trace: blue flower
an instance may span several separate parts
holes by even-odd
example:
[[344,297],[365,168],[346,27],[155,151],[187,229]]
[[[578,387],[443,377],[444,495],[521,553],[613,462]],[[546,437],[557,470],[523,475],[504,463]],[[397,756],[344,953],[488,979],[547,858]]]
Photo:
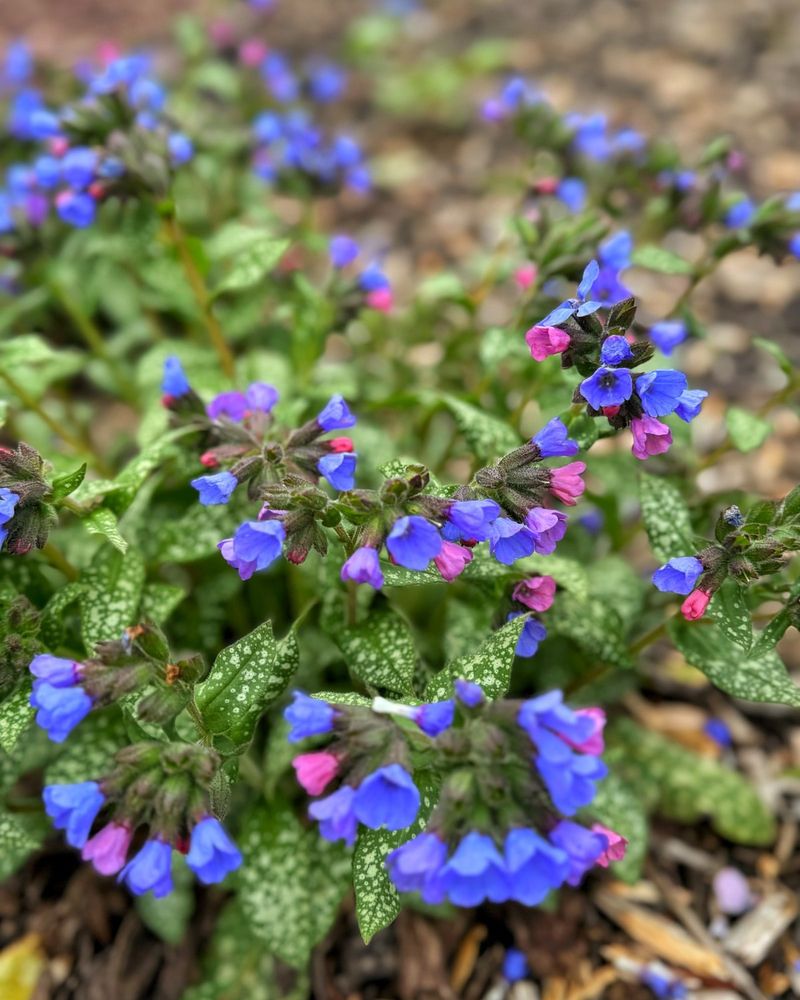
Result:
[[504,846],[505,862],[511,888],[511,898],[527,906],[537,906],[551,891],[559,887],[568,875],[569,863],[565,852],[554,846],[533,830],[525,828],[516,828],[507,833]]
[[351,580],[357,583],[367,583],[377,590],[383,585],[384,577],[380,567],[380,562],[377,549],[367,546],[362,546],[355,550],[343,565],[339,577],[344,581]]
[[631,256],[633,249],[633,240],[631,234],[625,229],[610,236],[599,245],[598,252],[601,263],[607,265],[617,271],[623,270],[631,265]]
[[654,324],[649,331],[649,337],[662,353],[667,356],[671,355],[676,348],[687,339],[689,331],[685,323],[680,320],[664,320]]
[[451,699],[418,706],[415,710],[414,719],[421,730],[431,737],[435,737],[449,728],[453,722],[455,711],[455,704]]
[[393,831],[406,828],[416,819],[420,804],[420,794],[410,774],[399,764],[394,763],[378,769],[368,776],[357,789],[353,805],[356,818],[366,826],[372,829],[386,828]]
[[474,708],[485,702],[485,695],[480,685],[471,681],[459,678],[455,680],[454,687],[458,700],[464,705],[469,708]]
[[564,322],[573,315],[584,316],[595,312],[601,307],[602,303],[598,301],[592,301],[587,298],[600,274],[600,268],[597,260],[591,260],[583,272],[581,281],[577,289],[577,298],[566,300],[537,324],[539,326],[556,326]]
[[389,280],[380,268],[376,264],[371,264],[358,276],[358,283],[361,289],[365,292],[370,292],[392,288]]
[[603,835],[596,833],[568,820],[562,820],[549,834],[550,842],[567,854],[569,861],[569,871],[566,881],[571,885],[575,886],[579,884],[587,870],[594,865],[607,848],[607,840]]
[[567,761],[556,763],[541,754],[535,758],[536,765],[556,808],[565,815],[570,816],[591,803],[596,795],[595,783],[607,775],[608,769],[601,759],[593,755],[583,755],[568,751]]
[[619,406],[630,398],[633,392],[633,380],[629,369],[614,369],[601,366],[592,376],[584,380],[580,386],[580,392],[593,409],[600,410],[609,406]]
[[96,212],[96,205],[94,200],[89,194],[67,190],[62,190],[55,199],[56,210],[60,218],[68,224],[76,228],[85,228],[93,223]]
[[358,142],[348,135],[338,135],[335,139],[333,145],[333,151],[335,159],[338,165],[344,168],[352,168],[357,166],[362,161],[363,157],[362,149]]
[[567,516],[561,512],[545,508],[531,508],[526,517],[526,526],[533,536],[534,551],[539,554],[553,554],[558,542],[563,539],[566,532]]
[[334,101],[340,97],[346,85],[346,75],[342,69],[333,63],[326,63],[314,67],[309,77],[309,88],[312,98],[321,103],[328,103]]
[[118,875],[118,881],[124,882],[135,895],[142,895],[152,890],[154,898],[161,898],[169,894],[173,888],[171,869],[171,846],[164,841],[160,840],[147,840],[142,848],[125,866]]
[[607,134],[608,124],[606,115],[598,114],[584,116],[577,114],[570,114],[565,120],[565,124],[575,130],[572,142],[575,149],[588,158],[603,161],[611,155],[612,149],[610,141]]
[[237,570],[242,580],[247,580],[256,572],[264,571],[280,556],[286,535],[284,526],[280,520],[267,519],[245,522],[239,527],[232,538],[224,539],[218,543],[218,548],[226,562]]
[[180,361],[178,357],[174,356],[170,356],[165,358],[163,371],[162,390],[165,394],[174,398],[179,398],[189,393],[191,388]]
[[490,550],[493,556],[500,562],[506,565],[510,565],[517,560],[529,556],[534,552],[535,544],[535,537],[533,532],[524,525],[508,518],[500,517],[494,522],[492,535],[490,541]]
[[515,948],[509,948],[506,952],[503,959],[502,972],[503,976],[507,982],[512,983],[522,980],[529,974],[529,969],[527,961],[524,954],[519,950]]
[[28,137],[37,140],[44,140],[56,137],[60,134],[61,129],[58,116],[40,105],[31,110],[28,121]]
[[674,557],[653,573],[652,578],[653,583],[659,591],[687,595],[693,591],[697,581],[704,571],[703,563],[693,555],[685,557]]
[[262,144],[269,145],[283,137],[284,130],[283,123],[280,115],[271,111],[267,111],[260,114],[254,121],[252,127],[253,134],[258,142]]
[[603,364],[615,366],[621,364],[623,361],[631,359],[633,355],[630,345],[625,337],[621,335],[612,335],[604,341],[601,348],[600,357]]
[[556,189],[556,196],[571,212],[576,213],[581,211],[585,206],[587,199],[587,188],[584,181],[576,177],[568,177],[561,180]]
[[26,82],[32,72],[33,62],[30,50],[22,40],[16,40],[9,43],[6,49],[4,64],[2,70],[2,79],[7,83],[13,86],[18,86]]
[[95,151],[87,147],[73,147],[65,155],[61,163],[61,172],[64,182],[77,191],[87,188],[94,179],[98,162],[98,156]]
[[790,237],[788,244],[788,250],[795,258],[800,259],[800,232],[797,232]]
[[679,397],[678,404],[675,409],[675,414],[681,419],[686,422],[690,422],[698,416],[701,410],[703,400],[709,395],[705,390],[696,390],[686,389]]
[[14,514],[16,506],[20,499],[19,495],[4,487],[0,487],[0,545],[1,547],[7,537],[8,531],[3,526],[11,520]]
[[224,471],[211,475],[202,476],[192,480],[190,485],[199,492],[199,500],[202,505],[219,505],[228,503],[238,484],[237,478],[230,471]]
[[346,844],[351,845],[355,842],[357,827],[357,821],[353,808],[355,792],[351,786],[345,785],[332,794],[322,799],[312,802],[309,808],[309,815],[320,823],[320,835],[328,841],[344,840]]
[[511,891],[504,861],[492,839],[473,830],[465,836],[440,872],[437,880],[449,900],[456,905],[468,907],[477,905],[486,899],[496,903],[509,899]]
[[425,570],[429,564],[441,551],[442,543],[441,535],[435,525],[419,515],[402,516],[395,522],[386,540],[386,546],[394,561],[401,566],[413,570]]
[[391,879],[399,892],[421,892],[424,899],[426,888],[438,874],[447,858],[447,848],[443,841],[434,833],[422,833],[401,845],[389,853],[385,863]]
[[687,388],[687,378],[682,372],[671,370],[658,370],[644,373],[638,376],[636,382],[636,391],[640,399],[644,412],[651,417],[663,416],[674,412],[678,405],[681,395]]
[[730,228],[738,229],[745,227],[750,224],[756,212],[756,207],[752,200],[746,197],[743,197],[731,205],[724,216],[724,223]]
[[321,475],[337,490],[343,491],[353,489],[355,482],[354,476],[356,467],[357,457],[356,453],[344,452],[324,455],[319,459],[317,467]]
[[33,168],[36,176],[36,181],[39,187],[46,190],[49,190],[57,186],[61,179],[61,161],[54,156],[46,155],[42,155],[35,160]]
[[[547,630],[541,622],[534,618],[528,618],[523,627],[518,640],[515,651],[516,655],[523,658],[529,658],[535,655],[541,642],[546,638]],[[507,620],[512,620],[525,613],[517,611],[509,613]]]
[[172,132],[167,139],[167,148],[172,166],[182,166],[191,160],[194,155],[194,147],[190,138],[181,132]]
[[65,831],[66,839],[70,846],[80,849],[86,843],[93,823],[105,802],[105,797],[96,781],[88,781],[80,783],[47,785],[43,791],[43,799],[47,815],[51,818],[56,829]]
[[590,717],[579,715],[563,703],[563,693],[559,690],[554,690],[537,697],[527,700],[521,705],[516,721],[526,732],[537,749],[539,754],[556,764],[568,761],[571,755],[570,745],[578,746],[590,738],[595,729],[595,724]]
[[575,455],[580,450],[577,442],[569,438],[567,428],[559,417],[554,417],[533,437],[532,442],[538,445],[540,458],[557,457],[567,457]]
[[39,679],[55,687],[61,688],[74,686],[79,678],[79,664],[72,660],[47,654],[39,654],[31,661],[29,668],[32,674]]
[[220,882],[231,872],[237,869],[242,864],[242,855],[217,819],[207,815],[197,823],[191,833],[190,848],[186,858],[186,863],[202,883],[207,885]]
[[222,416],[228,417],[230,420],[238,422],[244,419],[248,411],[248,402],[245,394],[237,390],[230,390],[217,394],[206,406],[206,412],[210,419],[215,420]]
[[57,687],[45,681],[37,680],[34,684],[30,699],[31,706],[37,709],[36,720],[37,724],[46,731],[52,742],[60,743],[64,741],[75,726],[91,711],[93,700],[81,687]]
[[729,728],[724,721],[718,718],[711,718],[705,722],[703,729],[704,733],[722,748],[728,748],[732,746],[733,742],[731,733]]
[[446,511],[446,522],[442,530],[442,535],[450,541],[456,541],[463,539],[478,541],[483,541],[492,536],[492,527],[501,510],[498,504],[488,498],[479,500],[457,501],[450,504]]
[[344,429],[354,426],[356,422],[356,418],[350,411],[346,403],[341,395],[335,394],[329,401],[316,418],[317,423],[323,432],[335,430]]
[[360,249],[358,243],[352,238],[346,235],[338,235],[331,238],[329,246],[329,254],[332,265],[336,268],[343,268],[354,262],[360,253]]
[[293,691],[294,701],[283,711],[283,718],[291,725],[287,738],[289,742],[296,743],[313,736],[327,734],[333,730],[335,715],[335,710],[330,704],[319,699],[312,698],[300,691]]

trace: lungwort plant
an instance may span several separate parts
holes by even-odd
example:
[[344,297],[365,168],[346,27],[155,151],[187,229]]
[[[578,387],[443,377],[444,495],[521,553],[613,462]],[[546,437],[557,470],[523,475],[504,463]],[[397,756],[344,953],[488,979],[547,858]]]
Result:
[[[346,64],[290,59],[268,45],[261,20],[212,32],[183,21],[165,80],[154,55],[105,51],[73,74],[35,63],[22,42],[7,50],[2,72],[5,183],[0,195],[0,378],[4,444],[0,451],[0,741],[2,873],[9,875],[56,829],[98,874],[124,882],[151,927],[174,940],[192,913],[195,880],[229,890],[211,954],[249,955],[262,976],[277,959],[305,974],[310,954],[351,894],[365,941],[391,922],[406,903],[436,912],[513,900],[534,907],[565,886],[612,875],[634,882],[646,854],[650,813],[690,822],[707,816],[720,834],[742,844],[769,844],[774,820],[747,779],[722,762],[711,739],[703,755],[640,727],[626,708],[631,690],[649,691],[671,648],[729,697],[798,706],[800,693],[774,646],[800,623],[800,490],[766,498],[697,483],[728,451],[751,452],[769,436],[772,411],[794,401],[799,378],[777,342],[758,341],[780,385],[755,414],[731,405],[723,438],[704,454],[692,437],[712,387],[692,384],[680,368],[684,342],[705,336],[693,294],[727,256],[750,247],[779,261],[800,254],[800,194],[780,193],[759,204],[739,187],[737,151],[720,139],[690,164],[662,140],[556,108],[526,79],[509,78],[463,127],[490,129],[520,159],[518,201],[497,246],[413,286],[393,287],[385,245],[321,224],[320,205],[338,205],[338,220],[381,214],[382,182],[358,136],[332,111],[355,74],[424,95],[424,81],[403,75],[404,14],[381,13],[351,26]],[[656,315],[627,288],[641,271],[680,287],[673,308]],[[462,119],[481,60],[467,56],[455,66]],[[220,996],[231,967],[216,961],[192,997]],[[481,307],[490,298],[507,319],[488,326]],[[703,249],[693,261],[675,251],[687,237]],[[387,100],[374,113],[404,115]]]

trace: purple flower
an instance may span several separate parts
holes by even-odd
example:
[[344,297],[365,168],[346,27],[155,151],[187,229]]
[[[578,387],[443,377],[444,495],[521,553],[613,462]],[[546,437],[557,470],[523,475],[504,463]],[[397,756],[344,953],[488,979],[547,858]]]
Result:
[[87,841],[91,827],[105,802],[105,797],[96,781],[88,781],[74,784],[58,784],[46,786],[43,791],[43,799],[47,815],[51,818],[56,829],[64,830],[67,842],[74,848],[82,848]]
[[494,523],[492,536],[490,540],[490,550],[493,556],[500,562],[506,565],[510,565],[517,560],[531,555],[535,549],[535,538],[533,532],[524,525],[507,518],[499,517]]
[[80,676],[80,664],[75,661],[47,654],[39,654],[31,661],[29,668],[32,674],[40,680],[46,682],[53,687],[60,688],[72,687],[77,684]]
[[226,562],[238,571],[241,580],[247,580],[256,572],[265,570],[280,556],[285,538],[285,529],[281,521],[277,520],[247,521],[238,527],[233,537],[220,541],[217,546]]
[[81,855],[82,860],[92,862],[94,868],[99,874],[112,875],[120,871],[124,865],[132,837],[133,832],[129,824],[112,822],[105,826],[96,834],[84,844]]
[[527,906],[538,905],[549,892],[563,884],[569,869],[569,862],[566,853],[553,845],[531,829],[517,827],[507,834],[504,847],[505,863],[511,889],[511,898]]
[[344,429],[354,426],[356,422],[356,418],[350,411],[346,403],[341,395],[335,394],[329,401],[316,418],[318,424],[322,431],[326,432],[335,430]]
[[399,830],[408,827],[415,819],[418,813],[420,804],[420,794],[410,774],[399,764],[393,763],[376,770],[363,781],[356,791],[353,807],[356,818],[366,826],[372,829],[386,828],[390,830]]
[[94,220],[96,212],[96,205],[94,200],[89,194],[67,190],[62,190],[56,197],[55,202],[57,214],[66,223],[76,228],[85,228],[91,225]]
[[450,504],[446,511],[446,522],[442,530],[442,536],[451,541],[457,541],[461,539],[483,541],[492,536],[492,527],[501,510],[497,503],[489,499],[478,500],[456,501]]
[[449,900],[456,905],[468,907],[475,906],[487,899],[493,902],[501,902],[507,900],[512,892],[504,861],[493,841],[489,836],[472,831],[463,838],[453,854],[440,871],[437,881]]
[[586,871],[594,865],[607,848],[607,840],[603,835],[596,833],[568,820],[562,820],[549,834],[550,842],[567,854],[569,861],[569,871],[566,881],[574,887],[580,883]]
[[568,761],[571,754],[570,745],[580,745],[591,737],[595,729],[594,723],[590,717],[580,715],[563,704],[563,693],[558,689],[525,701],[521,706],[516,721],[526,732],[540,754],[556,764]]
[[575,455],[580,450],[577,442],[569,438],[567,428],[559,417],[554,417],[533,437],[532,442],[538,446],[540,458],[557,457],[567,457]]
[[527,961],[524,954],[519,950],[515,948],[509,948],[506,952],[503,959],[502,972],[504,979],[509,983],[513,983],[524,979],[529,973],[529,969]]
[[358,243],[352,238],[346,235],[338,235],[331,238],[329,246],[329,254],[332,265],[336,268],[343,268],[354,262],[358,256],[360,251]]
[[675,409],[675,414],[685,422],[689,423],[698,416],[701,410],[703,400],[709,395],[705,390],[697,390],[685,389],[678,398],[678,404]]
[[424,898],[427,887],[438,874],[447,858],[447,847],[436,834],[425,832],[399,846],[388,854],[385,863],[392,881],[399,892],[421,892]]
[[541,327],[556,326],[574,315],[583,316],[596,312],[602,306],[599,301],[588,300],[588,296],[600,274],[600,268],[597,260],[591,260],[585,269],[577,290],[577,298],[566,300],[536,325]]
[[319,822],[321,836],[330,841],[344,840],[346,844],[351,845],[355,842],[357,826],[357,820],[353,810],[355,791],[351,786],[345,785],[329,796],[311,803],[308,814]]
[[672,354],[676,347],[687,339],[689,331],[685,323],[680,320],[663,320],[654,324],[649,331],[649,337],[662,353],[668,356]]
[[653,573],[652,578],[653,583],[659,591],[687,595],[693,591],[697,581],[704,571],[703,563],[694,556],[688,557],[674,557]]
[[625,402],[631,397],[633,390],[633,380],[629,370],[600,367],[592,376],[584,380],[580,386],[580,391],[583,397],[593,409],[600,410],[609,406],[618,406]]
[[236,477],[230,471],[223,471],[219,473],[199,477],[192,480],[190,485],[198,491],[201,505],[216,505],[227,504],[238,484]]
[[98,163],[98,156],[95,151],[87,147],[73,147],[66,153],[61,162],[61,170],[62,178],[69,187],[76,191],[82,190],[88,187],[94,179]]
[[337,490],[343,491],[353,489],[355,482],[354,476],[356,467],[357,457],[356,453],[336,453],[324,455],[319,459],[317,467],[321,475]]
[[220,882],[232,871],[236,870],[242,863],[242,855],[217,819],[206,815],[191,831],[190,849],[186,857],[186,863],[202,883],[207,885]]
[[595,783],[607,775],[608,769],[601,759],[592,755],[580,755],[569,750],[567,760],[557,763],[539,754],[535,759],[536,765],[556,808],[562,813],[568,816],[574,815],[578,810],[590,804],[596,795]]
[[147,840],[140,850],[122,870],[117,881],[124,882],[135,895],[142,895],[152,890],[154,898],[161,898],[169,894],[173,888],[171,869],[171,845],[162,840]]
[[485,695],[480,685],[474,682],[463,679],[456,679],[454,683],[454,687],[457,698],[464,705],[469,708],[474,708],[485,702]]
[[[523,658],[529,658],[535,655],[541,642],[546,638],[547,630],[541,622],[534,618],[528,618],[524,625],[515,650],[516,655]],[[526,612],[514,611],[507,616],[508,621],[515,619]]]
[[455,703],[451,700],[431,703],[419,706],[415,709],[413,718],[422,731],[431,737],[435,737],[449,728],[453,722],[455,711]]
[[687,380],[685,375],[681,372],[673,370],[659,370],[644,373],[638,376],[636,382],[636,391],[640,399],[644,412],[651,417],[663,416],[674,412],[679,403],[681,395],[687,388]]
[[377,549],[367,546],[362,546],[355,550],[342,567],[339,577],[344,581],[351,580],[357,583],[367,583],[377,590],[382,587],[384,580],[380,565]]
[[293,691],[294,701],[283,711],[283,717],[290,726],[290,730],[287,736],[288,742],[295,743],[314,736],[326,734],[332,731],[335,717],[335,710],[330,704],[319,699],[312,698],[300,691]]
[[57,687],[45,681],[36,680],[30,698],[30,705],[37,709],[36,720],[37,724],[46,731],[52,742],[60,743],[64,741],[72,730],[90,711],[93,705],[93,699],[80,687]]
[[576,213],[581,211],[585,206],[587,198],[587,188],[585,182],[579,178],[575,177],[568,177],[561,180],[556,189],[556,197],[568,208],[570,212]]
[[442,540],[437,527],[423,517],[416,515],[402,516],[395,522],[386,540],[386,546],[391,556],[396,563],[408,569],[421,571],[426,569],[430,561],[438,555],[442,547]]
[[190,138],[181,132],[172,132],[167,139],[167,148],[172,166],[182,166],[192,159],[194,155],[194,146]]
[[167,395],[174,398],[179,398],[189,393],[191,388],[178,357],[174,356],[169,356],[164,360],[163,378],[161,387],[163,392]]
[[541,554],[553,554],[558,542],[562,540],[566,532],[567,516],[561,512],[538,507],[530,510],[526,517],[526,525],[534,537],[534,552]]
[[20,499],[19,495],[4,487],[0,487],[0,548],[7,537],[8,531],[3,526],[11,520],[15,512],[16,506]]
[[633,354],[630,346],[626,338],[620,335],[612,335],[603,342],[601,349],[600,357],[603,365],[608,365],[615,366],[620,364],[624,361],[632,358]]
[[247,398],[242,392],[231,390],[219,394],[212,399],[206,407],[206,413],[210,419],[215,420],[221,416],[225,416],[234,421],[239,421],[243,420],[248,410],[248,403]]
[[279,399],[279,393],[272,385],[262,382],[254,382],[249,385],[245,397],[248,409],[268,413],[273,409]]

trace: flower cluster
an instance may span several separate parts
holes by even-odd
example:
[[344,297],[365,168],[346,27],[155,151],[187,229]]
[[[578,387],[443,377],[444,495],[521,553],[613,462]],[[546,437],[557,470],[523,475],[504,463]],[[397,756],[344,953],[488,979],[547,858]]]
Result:
[[[176,849],[186,856],[186,863],[202,884],[216,884],[241,865],[242,856],[208,806],[208,789],[220,765],[216,753],[194,744],[136,743],[118,753],[113,771],[99,781],[46,785],[43,796],[46,811],[57,829],[64,830],[67,841],[102,875],[116,875],[136,896],[151,892],[158,899],[172,892],[172,849]],[[139,826],[147,825],[147,838],[128,861],[129,852]],[[92,835],[92,830],[101,812],[105,814],[102,826]]]
[[52,503],[53,489],[47,478],[47,468],[43,458],[37,451],[23,442],[15,450],[0,446],[0,548],[14,555],[24,555],[36,548],[42,548],[46,542],[50,531],[57,522],[57,513]]
[[401,892],[419,892],[427,903],[449,901],[460,906],[511,900],[534,906],[562,884],[577,885],[590,868],[625,856],[625,839],[597,822],[589,828],[571,817],[590,806],[607,769],[601,760],[605,714],[598,708],[570,710],[558,690],[526,701],[488,700],[479,685],[463,680],[455,682],[455,696],[445,701],[411,706],[376,698],[368,708],[333,705],[298,692],[285,712],[291,742],[325,736],[325,748],[297,756],[293,762],[300,785],[316,799],[308,809],[324,838],[354,843],[360,824],[370,829],[405,830],[420,817],[421,795],[412,775],[431,767],[443,779],[436,806],[420,832],[387,855],[386,865],[393,882]]
[[526,619],[516,647],[516,655],[525,658],[529,658],[535,655],[541,642],[548,635],[544,624],[529,612],[543,613],[553,605],[556,589],[556,581],[550,576],[536,576],[522,580],[513,588],[512,599],[520,607],[510,612],[507,617],[509,621],[526,614]]
[[329,257],[336,274],[338,296],[345,310],[350,299],[358,304],[362,303],[375,310],[382,312],[390,312],[393,304],[392,288],[389,279],[378,264],[370,263],[357,273],[354,286],[344,278],[345,270],[357,261],[361,251],[357,242],[349,236],[338,235],[331,238],[329,246]]
[[614,429],[630,428],[633,436],[632,454],[640,460],[666,452],[672,444],[671,429],[658,418],[673,414],[688,423],[698,415],[707,391],[689,389],[686,376],[680,371],[664,369],[641,372],[632,371],[652,356],[653,346],[645,341],[637,341],[629,331],[635,315],[635,302],[630,298],[617,302],[610,311],[606,323],[602,325],[595,315],[604,303],[595,297],[595,288],[602,275],[600,265],[594,259],[585,269],[576,297],[563,302],[526,333],[526,341],[535,360],[540,361],[552,355],[560,355],[563,368],[576,367],[583,378],[575,392],[574,403],[585,403],[588,414],[593,417],[605,417]]

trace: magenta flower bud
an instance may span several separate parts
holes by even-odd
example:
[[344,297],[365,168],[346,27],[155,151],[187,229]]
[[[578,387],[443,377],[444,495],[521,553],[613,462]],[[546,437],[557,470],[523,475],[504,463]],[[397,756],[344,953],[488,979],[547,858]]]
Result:
[[379,288],[368,292],[365,297],[365,301],[368,307],[374,310],[385,313],[389,313],[393,306],[393,294],[391,288]]
[[562,353],[570,346],[571,340],[569,334],[557,327],[543,326],[534,326],[525,333],[525,339],[530,349],[531,355],[535,361],[542,361],[550,356]]
[[607,846],[603,853],[596,859],[596,864],[603,868],[607,868],[610,862],[622,860],[625,856],[629,841],[624,837],[607,827],[598,823],[594,823],[591,828],[592,832],[600,835],[606,838]]
[[539,576],[526,579],[517,584],[512,594],[512,598],[535,612],[542,612],[548,610],[553,603],[556,586],[555,580],[549,576]]
[[691,593],[681,605],[681,613],[687,621],[693,621],[703,617],[710,601],[711,597],[707,592],[697,589]]
[[462,573],[473,557],[473,553],[467,548],[450,541],[443,540],[439,555],[434,557],[434,563],[445,581],[451,582]]
[[125,863],[133,832],[128,824],[112,822],[105,826],[84,845],[81,856],[84,861],[91,861],[95,870],[101,875],[114,875],[122,869]]
[[533,285],[538,275],[538,271],[537,266],[533,263],[527,263],[518,267],[514,273],[514,280],[516,285],[520,291],[525,291]]
[[568,506],[575,506],[578,497],[585,491],[585,485],[581,477],[586,468],[585,463],[581,462],[573,462],[561,468],[551,470],[550,491],[555,497]]
[[672,435],[668,426],[655,418],[646,415],[640,418],[633,419],[631,423],[633,438],[632,454],[639,460],[645,460],[649,457],[667,452],[672,444]]
[[338,772],[339,762],[333,754],[325,751],[301,754],[295,757],[292,762],[299,783],[309,795],[316,796],[321,794]]
[[598,707],[590,707],[575,710],[574,714],[585,719],[590,719],[593,725],[593,730],[588,737],[579,743],[566,739],[567,743],[575,749],[587,754],[600,756],[605,750],[603,732],[607,720],[604,710]]

